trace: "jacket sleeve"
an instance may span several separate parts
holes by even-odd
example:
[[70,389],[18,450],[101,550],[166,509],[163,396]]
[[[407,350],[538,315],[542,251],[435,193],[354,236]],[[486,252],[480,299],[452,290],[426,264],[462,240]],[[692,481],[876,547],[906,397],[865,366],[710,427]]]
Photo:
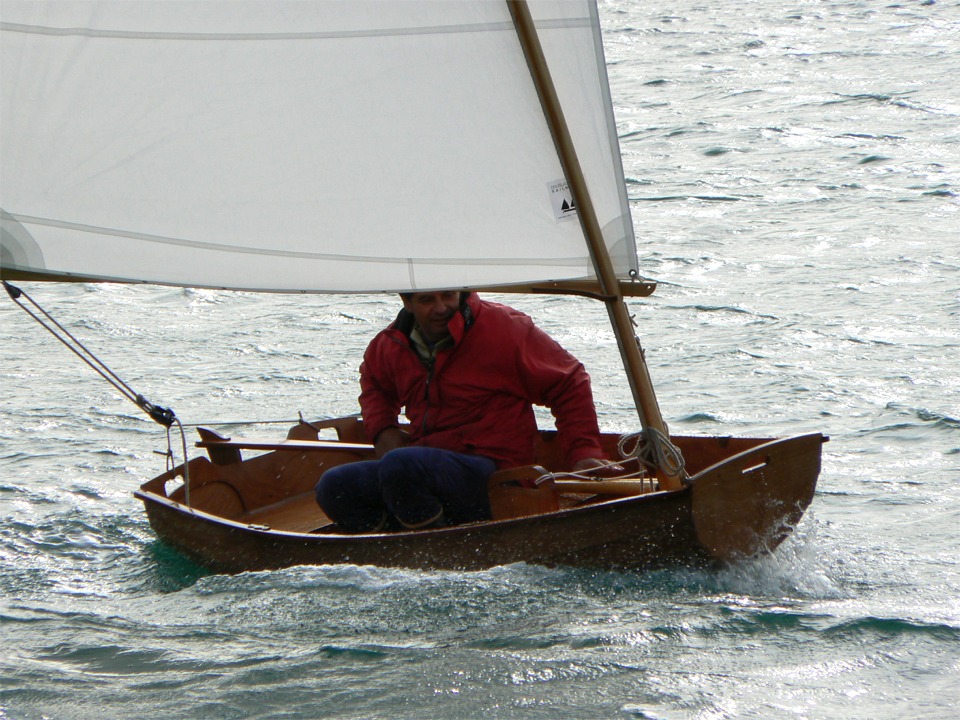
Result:
[[397,426],[401,404],[398,398],[395,383],[387,382],[390,376],[389,369],[384,366],[386,360],[384,351],[382,335],[378,335],[369,345],[364,354],[364,359],[360,367],[360,384],[361,392],[359,400],[365,431],[370,442],[374,442],[376,438],[385,428]]
[[517,364],[521,380],[530,393],[529,401],[548,407],[555,418],[560,442],[565,451],[567,462],[571,465],[585,458],[604,458],[605,454],[600,444],[600,435],[589,375],[582,364],[548,335],[527,319],[522,331],[524,336],[518,344]]

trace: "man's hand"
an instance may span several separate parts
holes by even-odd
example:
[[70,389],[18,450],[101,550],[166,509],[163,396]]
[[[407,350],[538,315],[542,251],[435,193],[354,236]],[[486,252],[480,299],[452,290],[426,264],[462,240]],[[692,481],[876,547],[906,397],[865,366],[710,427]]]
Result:
[[398,428],[394,427],[385,429],[378,434],[374,442],[374,447],[377,457],[380,458],[391,450],[404,446],[408,440],[408,435]]
[[615,477],[621,475],[625,472],[624,468],[619,464],[595,458],[586,458],[577,462],[573,467],[574,472],[581,473],[593,476],[599,479]]

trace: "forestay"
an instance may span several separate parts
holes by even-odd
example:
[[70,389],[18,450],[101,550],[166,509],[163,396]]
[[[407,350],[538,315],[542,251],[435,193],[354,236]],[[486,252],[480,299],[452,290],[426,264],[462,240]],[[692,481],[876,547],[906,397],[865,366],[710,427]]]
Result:
[[[150,2],[46,2],[3,0],[2,12],[2,174],[3,276],[28,274],[268,291],[349,292],[483,286],[592,277],[593,268],[578,219],[564,207],[563,172],[505,2]],[[621,278],[636,268],[636,254],[604,64],[597,12],[592,1],[531,2],[534,19],[615,268]]]

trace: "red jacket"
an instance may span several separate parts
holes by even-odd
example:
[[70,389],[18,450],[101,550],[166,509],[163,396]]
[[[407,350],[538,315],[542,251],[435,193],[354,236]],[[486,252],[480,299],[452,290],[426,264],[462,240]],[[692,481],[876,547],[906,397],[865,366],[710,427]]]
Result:
[[413,444],[491,457],[501,469],[533,463],[537,426],[531,403],[551,408],[568,464],[590,457],[602,458],[597,419],[588,374],[580,363],[522,313],[502,305],[481,300],[471,292],[448,325],[454,344],[438,352],[433,369],[427,367],[411,344],[409,337],[414,317],[404,309],[393,324],[378,334],[368,346],[361,369],[360,404],[366,430],[372,442],[383,429],[397,426],[400,409],[404,407]]

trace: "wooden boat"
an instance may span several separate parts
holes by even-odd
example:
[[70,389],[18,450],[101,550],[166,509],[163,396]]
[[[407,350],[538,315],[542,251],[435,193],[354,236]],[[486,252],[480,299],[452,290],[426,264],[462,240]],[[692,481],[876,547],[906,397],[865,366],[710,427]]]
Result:
[[[631,462],[651,468],[637,479],[596,482],[564,478],[552,434],[543,431],[536,465],[491,477],[492,521],[440,529],[357,536],[337,533],[313,501],[312,489],[324,467],[370,457],[359,420],[346,418],[296,426],[284,441],[230,440],[202,433],[203,456],[185,462],[143,485],[137,493],[158,536],[205,566],[229,572],[310,563],[369,563],[424,568],[481,568],[518,561],[633,569],[675,561],[727,560],[773,550],[810,504],[818,476],[823,435],[788,438],[670,437],[624,299],[649,295],[656,285],[641,279],[605,65],[597,7],[591,0],[476,2],[293,3],[281,14],[272,2],[175,4],[145,1],[132,6],[94,0],[69,3],[26,3],[3,6],[2,123],[4,130],[2,267],[3,279],[147,283],[266,292],[395,292],[457,289],[582,295],[606,304],[647,449]],[[173,414],[132,393],[131,399],[167,428],[177,422]],[[611,453],[619,439],[605,435]]]
[[[209,457],[190,460],[190,501],[188,505],[181,467],[146,482],[138,492],[155,531],[165,541],[204,566],[223,572],[275,569],[293,565],[348,563],[428,569],[476,570],[516,562],[615,569],[643,569],[671,564],[734,560],[772,551],[787,535],[813,497],[824,436],[812,434],[781,440],[753,438],[675,437],[671,439],[691,465],[692,477],[683,489],[661,492],[651,481],[579,481],[554,480],[550,475],[535,487],[519,486],[509,471],[490,478],[494,521],[438,529],[358,535],[340,535],[315,502],[313,488],[322,471],[334,465],[372,457],[373,447],[352,441],[362,436],[361,422],[351,417],[314,424],[301,424],[291,429],[288,439],[277,442],[233,441],[204,432]],[[553,432],[542,432],[536,474],[561,470]],[[318,442],[318,427],[336,427],[339,440]],[[618,436],[603,435],[608,452],[615,454]],[[243,461],[242,450],[270,451]]]

